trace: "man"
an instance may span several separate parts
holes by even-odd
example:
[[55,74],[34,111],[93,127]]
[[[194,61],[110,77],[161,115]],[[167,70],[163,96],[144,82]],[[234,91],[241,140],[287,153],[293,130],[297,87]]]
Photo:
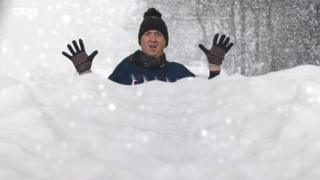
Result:
[[[115,82],[126,85],[140,84],[146,81],[157,80],[170,82],[174,82],[185,77],[196,77],[193,73],[189,71],[186,67],[181,64],[167,61],[164,51],[168,44],[169,38],[166,24],[161,17],[161,13],[153,8],[149,8],[144,14],[144,18],[140,26],[138,36],[138,40],[142,50],[138,50],[123,60],[115,69],[109,77],[109,79]],[[205,48],[202,44],[199,45],[200,49],[206,54],[209,64],[210,73],[209,78],[210,79],[220,74],[220,66],[221,65],[225,55],[233,45],[233,43],[229,43],[230,39],[223,34],[218,42],[219,35],[217,33],[214,38],[212,48],[209,50]],[[99,51],[94,51],[90,56],[86,54],[84,45],[81,39],[79,41],[80,49],[76,41],[73,41],[74,49],[69,45],[67,46],[72,55],[62,51],[62,54],[72,61],[79,74],[83,74],[91,71],[92,61]]]

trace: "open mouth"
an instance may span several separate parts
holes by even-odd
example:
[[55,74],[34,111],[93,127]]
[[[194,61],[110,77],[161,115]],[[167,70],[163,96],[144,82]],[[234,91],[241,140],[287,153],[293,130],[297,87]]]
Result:
[[154,49],[158,48],[157,47],[157,45],[149,45],[149,48]]

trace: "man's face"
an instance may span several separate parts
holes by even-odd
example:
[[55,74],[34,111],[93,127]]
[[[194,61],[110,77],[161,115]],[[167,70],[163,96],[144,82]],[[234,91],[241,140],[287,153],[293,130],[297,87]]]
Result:
[[166,46],[166,41],[162,33],[156,30],[149,30],[144,33],[141,38],[141,44],[142,52],[143,52],[148,55],[151,56],[158,58],[159,57],[164,53],[164,49]]

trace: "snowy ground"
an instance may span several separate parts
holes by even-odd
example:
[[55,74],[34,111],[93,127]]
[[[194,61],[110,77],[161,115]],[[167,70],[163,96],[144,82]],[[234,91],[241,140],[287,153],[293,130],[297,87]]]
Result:
[[14,79],[2,74],[0,78],[0,179],[16,180],[27,179],[38,180],[48,179],[52,180],[89,179],[137,180],[146,179],[200,180],[215,179],[233,180],[242,179],[252,180],[319,179],[320,129],[320,68],[315,66],[301,66],[294,69],[273,73],[258,77],[228,76],[224,74],[212,80],[199,77],[195,79],[185,79],[173,84],[155,81],[136,86],[125,86],[116,84],[97,74],[90,74],[82,76],[72,75],[68,77],[56,74],[38,74],[23,82]]
[[[7,180],[176,180],[286,180],[314,180],[320,178],[319,166],[320,162],[320,68],[315,66],[304,66],[256,77],[230,76],[223,74],[212,80],[207,80],[207,67],[199,62],[198,66],[190,67],[199,77],[192,79],[184,79],[175,83],[167,83],[155,81],[136,86],[124,86],[110,82],[107,77],[118,62],[127,55],[137,49],[137,24],[142,16],[141,12],[135,14],[136,2],[121,0],[116,1],[104,0],[91,1],[77,0],[13,0],[5,6],[6,14],[2,19],[0,33],[0,180]],[[93,64],[94,73],[81,76],[77,75],[70,61],[64,58],[61,53],[69,42],[80,37],[84,39],[87,51],[100,50]],[[172,52],[174,47],[169,47],[167,51]]]

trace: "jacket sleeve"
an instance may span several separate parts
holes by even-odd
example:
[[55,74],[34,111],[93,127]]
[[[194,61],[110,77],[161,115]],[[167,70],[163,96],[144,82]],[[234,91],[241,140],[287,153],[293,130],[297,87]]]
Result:
[[220,73],[220,71],[216,72],[212,71],[210,71],[209,78],[207,79],[211,79],[219,75]]

